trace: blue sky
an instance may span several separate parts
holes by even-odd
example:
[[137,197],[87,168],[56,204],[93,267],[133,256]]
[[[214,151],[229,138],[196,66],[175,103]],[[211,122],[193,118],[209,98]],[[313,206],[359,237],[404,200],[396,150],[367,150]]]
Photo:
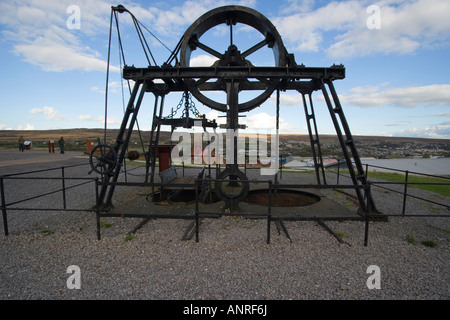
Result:
[[[3,0],[0,4],[0,53],[2,64],[0,130],[88,128],[104,128],[106,67],[111,6],[122,4],[134,14],[138,20],[169,48],[173,50],[187,28],[202,14],[218,6],[233,4],[248,6],[262,13],[276,26],[289,53],[293,53],[297,63],[310,67],[328,67],[334,64],[344,64],[347,78],[334,82],[353,135],[375,135],[450,139],[450,20],[450,0],[325,1],[301,0],[268,1],[260,0],[133,1],[111,2],[104,0],[65,0],[55,1],[33,0]],[[117,35],[114,31],[112,40],[108,103],[108,128],[119,128],[123,115],[123,101],[128,101],[128,87],[122,85]],[[288,91],[281,96],[280,133],[308,134],[300,95]],[[147,66],[129,18],[125,14],[118,16],[124,44],[126,63],[138,67]],[[251,129],[272,128],[275,123],[274,95],[266,103],[246,114],[242,121]],[[320,92],[316,92],[313,96],[319,134],[335,134],[334,128]],[[144,100],[138,119],[140,128],[146,130],[150,129],[154,98],[149,93]],[[145,33],[158,65],[164,63],[171,53],[149,34]],[[235,28],[235,36],[239,49],[243,51],[247,43],[252,44],[253,31],[240,25]],[[219,27],[203,37],[212,45],[220,47],[223,30]],[[211,57],[198,50],[191,61],[201,65],[211,63]],[[167,112],[181,100],[181,94],[174,93],[167,96],[165,106]],[[248,56],[254,65],[271,65],[263,50],[261,55]],[[212,119],[221,114],[196,102],[197,109]],[[374,4],[379,12],[370,9]]]

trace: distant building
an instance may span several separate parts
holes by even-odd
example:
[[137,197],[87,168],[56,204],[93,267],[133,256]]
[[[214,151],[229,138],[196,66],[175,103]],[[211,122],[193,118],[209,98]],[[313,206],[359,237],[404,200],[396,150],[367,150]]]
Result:
[[297,160],[293,160],[283,165],[283,167],[290,168],[297,168],[306,167],[307,165],[307,163]]

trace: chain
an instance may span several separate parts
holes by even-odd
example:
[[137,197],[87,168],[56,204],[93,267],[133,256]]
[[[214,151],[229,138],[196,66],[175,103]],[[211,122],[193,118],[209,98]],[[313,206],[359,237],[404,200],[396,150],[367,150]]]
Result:
[[177,112],[183,107],[182,117],[188,117],[188,111],[190,110],[194,116],[198,118],[202,118],[203,116],[197,109],[190,93],[186,92],[184,92],[182,97],[180,101],[176,107],[170,114],[167,118],[173,119]]

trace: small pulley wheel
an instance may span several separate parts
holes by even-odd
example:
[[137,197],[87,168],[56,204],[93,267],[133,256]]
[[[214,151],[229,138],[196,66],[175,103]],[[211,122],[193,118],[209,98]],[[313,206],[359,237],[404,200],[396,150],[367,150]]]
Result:
[[117,162],[117,154],[113,147],[109,145],[105,144],[100,144],[95,147],[91,150],[89,159],[90,163],[92,169],[90,173],[93,171],[100,174],[107,174],[113,171],[116,166]]

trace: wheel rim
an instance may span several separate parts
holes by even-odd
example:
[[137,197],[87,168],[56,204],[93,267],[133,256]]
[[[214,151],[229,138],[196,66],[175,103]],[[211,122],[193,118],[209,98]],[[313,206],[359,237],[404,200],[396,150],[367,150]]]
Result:
[[105,174],[109,173],[113,171],[116,165],[117,158],[117,154],[114,149],[114,148],[108,145],[98,145],[93,148],[90,154],[90,163],[92,170],[100,174]]
[[[212,10],[204,14],[191,25],[184,34],[183,41],[180,52],[180,63],[182,67],[190,67],[192,51],[199,49],[204,51],[218,59],[212,66],[239,66],[250,67],[255,66],[247,58],[252,54],[265,48],[271,48],[274,58],[274,66],[278,67],[286,65],[287,54],[278,31],[268,19],[260,13],[250,8],[239,6],[224,6]],[[274,79],[240,79],[248,88],[255,87],[261,88],[262,93],[248,101],[237,104],[239,112],[249,111],[258,106],[268,99],[278,84],[278,80]],[[204,33],[222,24],[229,26],[230,38],[230,45],[227,51],[221,53],[213,48],[202,43],[201,38]],[[239,23],[249,26],[258,31],[265,38],[257,44],[253,44],[241,51],[233,44],[233,26]],[[197,100],[211,108],[220,111],[227,111],[227,107],[226,102],[216,101],[205,95],[202,91],[201,86],[209,79],[186,79],[186,83],[190,92]],[[226,87],[224,83],[221,90],[226,92]]]

